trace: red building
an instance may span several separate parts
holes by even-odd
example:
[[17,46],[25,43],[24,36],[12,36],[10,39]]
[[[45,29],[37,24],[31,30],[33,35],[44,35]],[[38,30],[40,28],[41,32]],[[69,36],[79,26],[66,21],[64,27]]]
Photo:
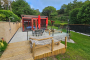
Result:
[[30,28],[32,30],[39,28],[37,29],[46,28],[47,28],[48,24],[48,17],[47,16],[43,16],[37,15],[39,16],[29,15],[21,15],[22,19],[22,27],[23,31],[24,31]]

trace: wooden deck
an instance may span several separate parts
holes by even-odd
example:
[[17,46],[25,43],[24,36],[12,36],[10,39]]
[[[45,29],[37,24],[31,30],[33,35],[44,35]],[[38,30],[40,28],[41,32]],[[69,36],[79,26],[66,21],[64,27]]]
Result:
[[35,49],[35,57],[33,57],[31,52],[30,43],[29,41],[24,41],[20,42],[10,43],[7,48],[2,55],[0,59],[1,60],[34,60],[42,58],[47,57],[54,55],[60,54],[61,53],[65,53],[66,51],[65,45],[61,43],[59,44],[61,45],[54,45],[53,52],[51,52],[51,46],[48,46],[40,48]]

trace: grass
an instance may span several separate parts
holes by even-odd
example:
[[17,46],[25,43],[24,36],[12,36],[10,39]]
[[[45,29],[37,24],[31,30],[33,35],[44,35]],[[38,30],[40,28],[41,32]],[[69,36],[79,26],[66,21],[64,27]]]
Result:
[[[57,57],[57,60],[90,60],[90,37],[84,35],[74,32],[71,31],[71,39],[75,41],[75,43],[68,43],[67,41],[67,49],[65,54],[60,54],[55,56],[56,59]],[[63,29],[61,30],[65,32],[67,30]],[[62,43],[64,43],[63,41]],[[55,27],[54,26],[54,28],[55,28]]]
[[[90,56],[89,58],[90,54],[89,52],[90,50],[89,46],[90,48],[90,43],[89,45],[90,41],[90,37],[74,32],[71,32],[71,39],[72,39],[76,42],[74,44],[72,43],[67,43],[67,47],[68,45],[67,50],[65,54],[60,54],[55,57],[59,60],[61,59],[62,60],[90,60]],[[62,43],[64,43],[63,41]],[[59,57],[59,58],[58,59],[58,57]]]
[[[52,28],[59,30],[61,30],[66,33],[67,32],[66,29],[58,29],[58,27],[52,26]],[[48,29],[51,29],[51,26],[48,26]]]
[[[58,27],[52,26],[52,28],[57,29],[58,29]],[[48,29],[51,29],[51,26],[48,26]]]

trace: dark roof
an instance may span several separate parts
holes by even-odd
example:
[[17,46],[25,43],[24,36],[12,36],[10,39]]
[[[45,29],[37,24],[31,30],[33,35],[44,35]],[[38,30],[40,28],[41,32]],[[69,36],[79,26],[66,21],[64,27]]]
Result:
[[[25,17],[34,18],[38,18],[38,16],[32,15],[21,15],[21,17]],[[41,16],[39,17],[44,18],[49,17],[47,16]]]

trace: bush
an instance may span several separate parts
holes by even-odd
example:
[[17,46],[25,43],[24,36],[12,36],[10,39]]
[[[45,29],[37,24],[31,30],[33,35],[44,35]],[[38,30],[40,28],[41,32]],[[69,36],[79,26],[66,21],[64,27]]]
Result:
[[[9,21],[9,17],[12,17],[15,18],[10,21],[13,22],[20,21],[20,18],[12,12],[9,10],[0,10],[0,15],[1,13],[0,19],[1,17],[0,21]],[[3,19],[2,20],[2,18],[3,18]]]
[[2,21],[6,20],[6,15],[2,14],[0,14],[0,21],[1,21],[4,20]]
[[53,24],[57,24],[58,23],[59,25],[60,21],[59,20],[55,20],[55,23]]
[[52,25],[50,20],[48,20],[48,25]]
[[6,41],[3,41],[3,43],[0,39],[0,51],[4,51],[7,47],[8,43],[7,45]]
[[69,24],[67,23],[54,23],[54,26],[58,27],[62,25],[63,26]]
[[60,23],[54,23],[54,26],[59,27],[60,25]]
[[60,23],[60,25],[67,25],[69,23]]
[[13,22],[19,21],[19,23],[21,19],[19,18],[21,17],[16,16],[18,15],[13,14],[14,19],[10,21]]

